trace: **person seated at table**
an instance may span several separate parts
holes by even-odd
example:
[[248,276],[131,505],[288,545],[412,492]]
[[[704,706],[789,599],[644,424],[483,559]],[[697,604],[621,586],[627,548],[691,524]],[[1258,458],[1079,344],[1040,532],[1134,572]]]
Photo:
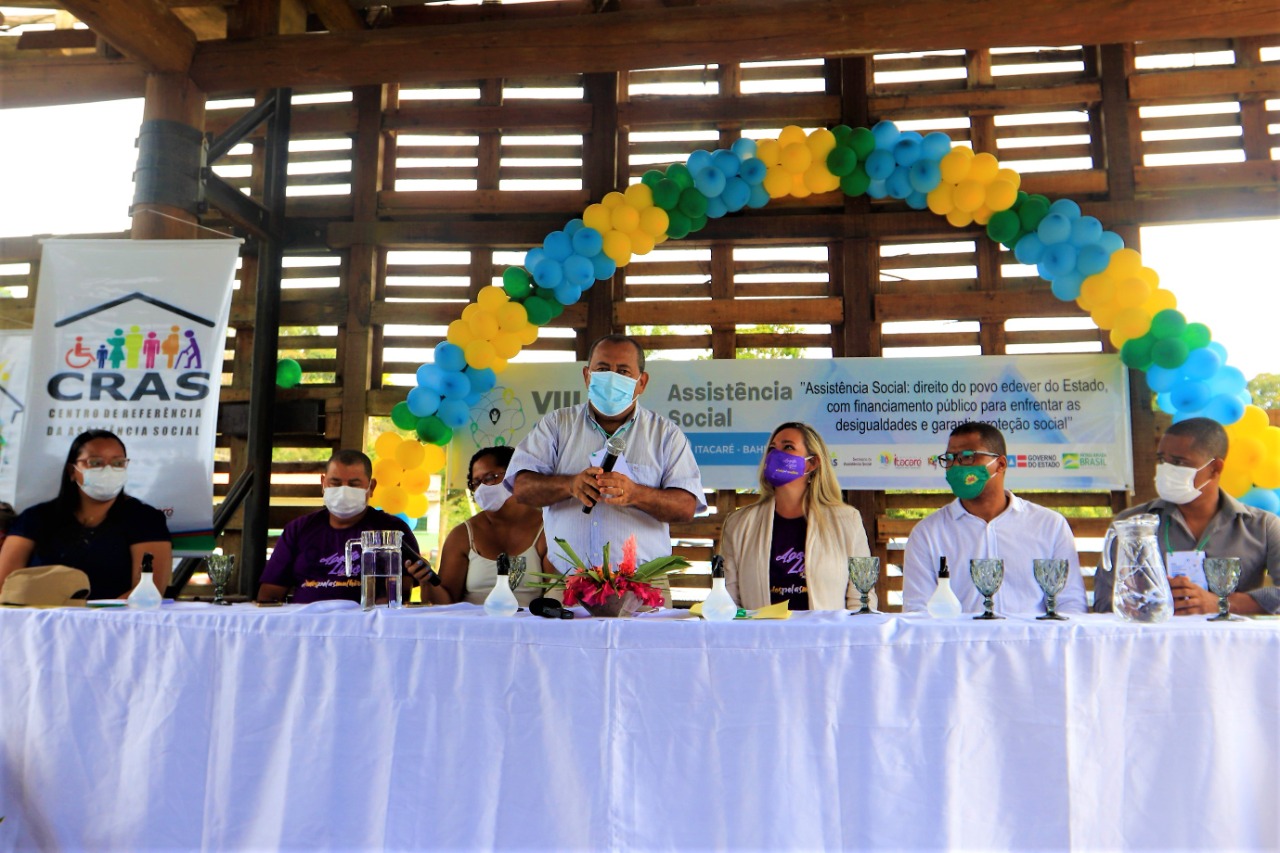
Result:
[[168,587],[172,565],[172,545],[164,513],[124,492],[130,462],[123,442],[108,430],[91,430],[78,435],[71,444],[62,473],[57,498],[28,508],[13,521],[0,549],[0,587],[11,572],[28,566],[65,565],[82,570],[89,578],[91,599],[125,598],[140,579],[143,554],[152,554],[155,584],[163,592]]
[[[550,572],[555,570],[546,559],[547,549],[541,509],[517,502],[504,483],[508,465],[514,453],[514,446],[484,447],[473,455],[469,464],[467,485],[481,511],[452,530],[446,538],[441,553],[439,568],[441,583],[438,587],[422,587],[433,603],[469,602],[481,605],[498,580],[496,558],[502,553],[526,558],[526,573]],[[528,579],[514,590],[521,606],[545,594],[542,589],[528,585]]]
[[[1159,516],[1158,541],[1165,560],[1177,615],[1218,613],[1218,597],[1196,582],[1203,578],[1204,557],[1239,557],[1242,565],[1237,591],[1228,597],[1229,611],[1241,614],[1280,613],[1280,519],[1276,515],[1241,503],[1220,488],[1220,479],[1229,446],[1228,434],[1218,422],[1207,418],[1189,418],[1170,425],[1157,445],[1155,485],[1158,498],[1117,513],[1116,520],[1147,512]],[[1094,611],[1111,612],[1114,572],[1096,572]],[[1275,586],[1262,587],[1265,574],[1269,574]]]
[[759,471],[760,500],[731,514],[724,522],[721,545],[727,589],[738,606],[753,610],[786,600],[791,610],[836,610],[859,606],[860,596],[849,580],[848,557],[871,555],[860,513],[844,503],[825,442],[810,425],[790,421],[774,429]]
[[968,569],[971,558],[1001,558],[1004,562],[1004,579],[994,598],[996,611],[1007,613],[1043,612],[1045,598],[1033,575],[1033,558],[1060,558],[1068,561],[1067,583],[1055,601],[1059,612],[1085,612],[1085,592],[1076,549],[1068,523],[1061,514],[1022,499],[1004,488],[1007,463],[1005,439],[999,429],[988,423],[970,422],[959,425],[950,434],[946,450],[937,460],[956,499],[917,523],[907,540],[903,567],[904,611],[923,611],[936,587],[940,557],[946,556],[951,576],[951,586],[966,613],[983,610],[983,597],[975,588]]
[[[283,601],[292,590],[292,601],[302,604],[331,599],[360,600],[361,582],[358,566],[353,566],[356,575],[348,578],[345,568],[345,547],[348,540],[358,539],[363,531],[401,531],[404,543],[416,553],[419,549],[413,533],[402,519],[367,505],[375,485],[370,458],[358,450],[338,449],[332,454],[320,479],[323,492],[324,508],[292,520],[284,528],[262,574],[257,600],[267,602]],[[385,588],[379,594],[385,600]]]

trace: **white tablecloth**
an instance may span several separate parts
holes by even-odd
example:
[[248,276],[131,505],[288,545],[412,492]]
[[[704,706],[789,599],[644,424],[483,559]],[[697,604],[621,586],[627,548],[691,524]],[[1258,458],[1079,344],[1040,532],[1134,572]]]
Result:
[[477,849],[481,848],[702,849],[966,848],[1051,849],[1280,848],[1280,622],[1210,624],[1196,616],[1145,629],[1095,615],[1055,624],[1013,618],[994,623],[803,613],[786,622],[707,623],[671,618],[547,620],[529,616],[493,620],[471,605],[373,612],[178,605],[155,612],[68,610],[0,611],[0,849]]

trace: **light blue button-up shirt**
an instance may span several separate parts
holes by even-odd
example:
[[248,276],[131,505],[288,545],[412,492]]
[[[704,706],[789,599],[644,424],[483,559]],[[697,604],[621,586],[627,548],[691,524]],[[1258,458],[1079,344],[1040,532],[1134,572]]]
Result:
[[[544,508],[544,525],[552,563],[563,572],[573,566],[553,540],[559,537],[567,541],[582,560],[596,566],[601,562],[605,543],[611,543],[611,562],[616,563],[621,557],[623,543],[631,534],[636,536],[639,563],[672,553],[669,525],[636,508],[598,503],[590,514],[582,512],[583,504],[573,497]],[[619,430],[624,435],[626,447],[624,455],[633,482],[659,489],[679,488],[694,495],[698,513],[706,509],[700,472],[686,436],[672,421],[637,405],[632,419]],[[601,451],[607,438],[586,404],[555,410],[542,418],[516,448],[504,482],[511,489],[518,473],[527,470],[546,475],[575,475],[592,465],[592,455]],[[615,470],[624,470],[621,461]]]

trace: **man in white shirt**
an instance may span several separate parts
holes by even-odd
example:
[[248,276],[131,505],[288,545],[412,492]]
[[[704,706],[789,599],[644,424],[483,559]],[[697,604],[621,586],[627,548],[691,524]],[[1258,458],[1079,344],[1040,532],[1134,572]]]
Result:
[[975,588],[969,574],[969,560],[980,558],[1003,558],[1004,580],[994,599],[995,611],[1011,614],[1044,612],[1044,596],[1033,576],[1032,559],[1059,558],[1068,560],[1068,582],[1055,601],[1059,612],[1082,613],[1086,611],[1085,592],[1075,544],[1067,522],[1060,514],[1022,499],[1003,488],[1007,463],[1004,436],[991,424],[970,421],[955,428],[950,435],[946,452],[937,458],[957,499],[920,521],[907,539],[903,571],[904,611],[923,611],[936,586],[939,558],[946,556],[951,576],[951,586],[966,613],[983,610],[983,597]]

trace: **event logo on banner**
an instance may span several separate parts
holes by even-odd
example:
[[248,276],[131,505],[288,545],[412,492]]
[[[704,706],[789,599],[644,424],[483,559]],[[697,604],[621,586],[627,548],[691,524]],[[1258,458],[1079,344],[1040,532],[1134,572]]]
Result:
[[51,240],[44,243],[32,339],[29,413],[26,417],[17,494],[20,509],[56,496],[62,468],[71,440],[87,429],[109,429],[121,438],[131,459],[125,491],[165,512],[176,553],[203,553],[212,547],[212,481],[217,409],[229,308],[240,240],[129,241],[125,240]]
[[0,501],[14,503],[16,499],[17,465],[21,443],[22,419],[26,410],[28,370],[31,358],[31,333],[24,331],[0,331]]
[[[1045,355],[894,359],[648,361],[650,381],[640,403],[676,422],[690,438],[707,488],[751,488],[757,485],[758,465],[771,430],[784,421],[803,421],[815,426],[827,443],[842,486],[849,489],[941,489],[947,487],[937,461],[952,428],[968,420],[994,423],[1005,435],[1009,453],[1008,482],[1012,488],[1085,489],[1130,489],[1133,482],[1126,369],[1115,354]],[[586,400],[580,363],[570,364],[512,364],[474,409],[470,434],[454,436],[450,470],[454,480],[464,480],[466,461],[479,447],[516,442],[548,411]]]

